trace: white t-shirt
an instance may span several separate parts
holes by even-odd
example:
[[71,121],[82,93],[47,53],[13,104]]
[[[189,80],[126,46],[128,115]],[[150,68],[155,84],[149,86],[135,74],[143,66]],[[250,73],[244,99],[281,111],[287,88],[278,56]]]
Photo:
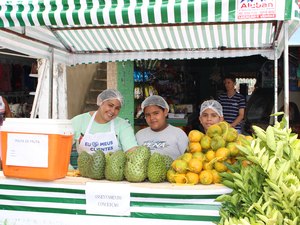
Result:
[[136,134],[136,138],[139,145],[147,146],[151,151],[151,153],[156,152],[163,154],[168,155],[174,159],[174,160],[178,157],[184,153],[188,145],[188,138],[185,132],[181,129],[172,125],[168,125],[164,130],[157,132],[154,131],[149,127],[139,130]]

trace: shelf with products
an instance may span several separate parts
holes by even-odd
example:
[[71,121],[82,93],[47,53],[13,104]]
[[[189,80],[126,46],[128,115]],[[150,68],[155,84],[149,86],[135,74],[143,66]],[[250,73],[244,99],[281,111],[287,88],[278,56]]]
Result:
[[188,113],[192,113],[193,109],[192,105],[188,102],[188,98],[190,90],[189,86],[186,82],[190,80],[188,73],[182,65],[176,61],[158,60],[150,60],[146,61],[142,60],[140,61],[135,61],[134,68],[134,83],[135,111],[135,124],[141,126],[146,125],[141,109],[141,104],[144,99],[150,95],[157,94],[163,97],[167,101],[170,106],[170,115],[168,119],[171,124],[178,126],[185,126],[187,122]]

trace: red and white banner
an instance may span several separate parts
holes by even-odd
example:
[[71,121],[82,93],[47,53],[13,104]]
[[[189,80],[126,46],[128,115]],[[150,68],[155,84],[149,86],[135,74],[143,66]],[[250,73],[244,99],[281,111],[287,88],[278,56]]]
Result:
[[237,5],[237,20],[263,20],[272,19],[276,18],[276,0],[238,0],[236,1]]

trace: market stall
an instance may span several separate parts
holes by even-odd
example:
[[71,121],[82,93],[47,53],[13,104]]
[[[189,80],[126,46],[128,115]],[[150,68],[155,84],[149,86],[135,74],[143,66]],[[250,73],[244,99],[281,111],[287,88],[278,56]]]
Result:
[[[44,95],[44,101],[38,101],[39,104],[44,104],[48,118],[60,118],[59,113],[53,114],[59,107],[65,107],[65,89],[53,88],[53,76],[65,75],[64,66],[86,63],[109,62],[145,59],[173,59],[212,58],[246,56],[259,54],[272,59],[277,59],[285,48],[285,42],[299,25],[299,9],[296,1],[269,0],[267,5],[258,1],[254,3],[233,0],[197,1],[115,1],[118,3],[93,1],[52,1],[6,1],[0,3],[0,38],[2,46],[38,58],[44,58],[39,72],[44,75],[39,79],[40,90],[47,91]],[[211,224],[219,219],[219,205],[213,200],[220,195],[231,191],[221,185],[211,185],[179,186],[166,183],[161,184],[139,183],[129,184],[121,182],[112,184],[119,186],[125,196],[129,197],[126,214],[103,215],[99,212],[89,211],[91,207],[87,207],[87,192],[91,190],[90,185],[103,192],[110,189],[103,185],[107,182],[89,180],[84,178],[70,177],[50,182],[44,182],[7,178],[1,174],[0,182],[1,198],[0,202],[1,210],[0,221],[5,224],[81,224],[85,223],[96,224],[104,222],[108,224],[152,224],[157,222],[165,224],[180,224],[184,223],[195,224]],[[260,10],[263,5],[268,11]],[[54,83],[59,86],[63,81]],[[126,88],[118,84],[118,88]],[[289,77],[287,71],[284,77]],[[255,4],[261,4],[257,8]]]
[[[221,194],[229,193],[230,189],[222,185],[204,185],[188,186],[165,183],[154,184],[146,182],[140,183],[97,181],[80,177],[68,177],[51,182],[34,181],[30,180],[5,178],[1,172],[0,177],[0,193],[1,197],[0,204],[1,209],[0,224],[7,224],[23,225],[40,224],[80,225],[88,223],[92,225],[101,223],[108,224],[152,224],[156,223],[163,224],[200,224],[212,224],[220,219],[218,211],[221,205],[213,200]],[[92,188],[100,188],[94,194],[107,194],[104,189],[115,188],[118,192],[110,193],[116,195],[122,195],[130,194],[130,199],[128,199],[128,206],[123,206],[124,208],[128,207],[129,213],[125,216],[114,215],[115,210],[111,210],[111,215],[106,215],[100,211],[90,212],[91,203],[87,201],[87,191],[92,183]]]
[[[24,53],[34,57],[47,59],[41,69],[44,73],[48,74],[41,82],[48,85],[43,85],[44,95],[43,101],[36,101],[45,108],[51,108],[42,115],[48,118],[59,118],[64,116],[57,113],[59,107],[66,108],[65,102],[66,89],[64,81],[57,81],[52,77],[57,77],[57,71],[61,71],[61,65],[74,65],[86,63],[111,62],[131,60],[214,58],[248,56],[253,55],[261,55],[270,59],[278,59],[283,51],[288,52],[287,41],[299,25],[299,7],[297,1],[286,0],[250,1],[224,0],[202,1],[138,1],[107,1],[103,2],[95,1],[29,1],[25,3],[21,1],[6,1],[0,3],[1,14],[0,21],[0,40],[3,47]],[[288,60],[285,56],[285,77],[288,77]],[[118,84],[118,88],[125,90],[122,84]],[[61,94],[56,96],[57,88]],[[62,114],[66,113],[67,109],[64,109]],[[54,80],[54,84],[47,79]],[[52,84],[56,90],[52,90]],[[59,89],[59,85],[64,87]]]

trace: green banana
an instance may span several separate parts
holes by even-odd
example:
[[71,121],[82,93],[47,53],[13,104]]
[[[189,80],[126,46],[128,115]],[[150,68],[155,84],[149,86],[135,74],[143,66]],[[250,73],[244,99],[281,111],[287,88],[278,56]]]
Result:
[[275,151],[276,149],[276,142],[274,132],[274,128],[270,126],[266,129],[266,139],[267,145],[271,150]]
[[252,127],[254,131],[255,135],[263,141],[266,141],[266,132],[261,128],[257,126],[253,125]]
[[[300,220],[300,162],[300,141],[297,135],[292,133],[291,129],[286,126],[287,122],[285,118],[281,122],[276,122],[274,126],[269,126],[264,130],[258,126],[253,126],[255,137],[251,143],[239,146],[242,156],[237,160],[247,160],[252,162],[251,166],[242,167],[235,169],[235,173],[228,175],[222,176],[222,183],[227,184],[233,190],[229,198],[222,198],[221,217],[220,224],[247,224],[286,225],[299,224]],[[233,205],[239,206],[233,211]]]
[[224,180],[223,182],[222,180],[222,184],[229,188],[234,189],[235,186],[234,183],[228,180]]

